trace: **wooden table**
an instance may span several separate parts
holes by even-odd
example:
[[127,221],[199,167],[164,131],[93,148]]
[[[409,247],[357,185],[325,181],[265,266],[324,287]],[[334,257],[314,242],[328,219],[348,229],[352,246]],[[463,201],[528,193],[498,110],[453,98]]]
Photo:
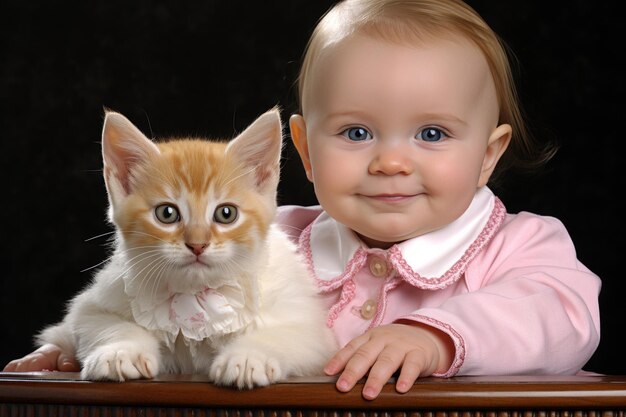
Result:
[[198,375],[162,376],[156,379],[117,383],[80,381],[78,373],[38,372],[34,373],[0,373],[0,416],[200,416],[223,417],[509,417],[626,417],[626,376],[514,377],[457,377],[448,379],[428,378],[422,379],[406,394],[396,394],[393,384],[387,384],[378,398],[373,401],[364,400],[360,395],[361,384],[349,393],[338,393],[331,378],[296,379],[268,387],[245,391],[214,386]]

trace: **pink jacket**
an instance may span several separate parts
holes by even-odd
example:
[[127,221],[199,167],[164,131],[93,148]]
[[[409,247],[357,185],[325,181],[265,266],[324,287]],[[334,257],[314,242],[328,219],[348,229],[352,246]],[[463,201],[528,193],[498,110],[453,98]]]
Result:
[[395,245],[387,250],[367,248],[350,229],[330,218],[320,207],[283,206],[279,208],[278,221],[297,242],[322,295],[328,303],[328,324],[334,331],[341,347],[371,327],[406,319],[428,324],[445,332],[455,341],[455,360],[449,370],[436,376],[526,374],[574,374],[582,368],[598,346],[600,333],[598,297],[601,285],[600,279],[577,260],[574,246],[563,224],[557,219],[524,212],[509,215],[500,201],[485,187],[477,193],[469,208],[459,219],[442,229]]

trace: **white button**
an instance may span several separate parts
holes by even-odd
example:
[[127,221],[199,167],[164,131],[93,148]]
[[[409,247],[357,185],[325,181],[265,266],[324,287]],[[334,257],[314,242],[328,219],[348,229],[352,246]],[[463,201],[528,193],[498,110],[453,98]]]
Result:
[[373,257],[369,264],[369,269],[373,276],[378,277],[385,277],[387,274],[388,268],[385,260],[377,257]]
[[377,310],[377,302],[373,300],[369,299],[371,300],[368,300],[362,305],[360,309],[360,313],[363,319],[369,320],[370,319],[376,314]]

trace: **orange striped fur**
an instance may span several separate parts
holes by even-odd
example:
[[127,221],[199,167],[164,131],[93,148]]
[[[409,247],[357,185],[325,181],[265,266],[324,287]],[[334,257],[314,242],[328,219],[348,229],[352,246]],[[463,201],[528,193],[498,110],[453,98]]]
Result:
[[[182,267],[194,260],[193,247],[205,248],[198,261],[221,273],[232,272],[234,264],[245,268],[247,260],[263,240],[274,217],[282,136],[282,130],[278,110],[274,109],[263,116],[231,142],[188,138],[172,138],[154,142],[147,138],[127,119],[119,113],[107,112],[103,134],[104,175],[109,194],[111,219],[117,228],[125,250],[138,257],[148,253],[165,257],[162,263]],[[169,285],[185,291],[217,283],[198,274],[193,266],[185,279]],[[223,204],[235,207],[238,212],[237,220],[230,224],[215,222],[215,213]],[[179,212],[180,220],[168,225],[158,220],[155,211],[165,204],[173,207]]]

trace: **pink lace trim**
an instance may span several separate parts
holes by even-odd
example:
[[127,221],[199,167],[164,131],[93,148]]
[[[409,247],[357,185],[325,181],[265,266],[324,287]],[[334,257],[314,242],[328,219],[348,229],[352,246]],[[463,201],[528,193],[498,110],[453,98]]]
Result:
[[299,251],[304,256],[306,265],[311,275],[315,280],[321,293],[328,293],[342,286],[348,280],[352,279],[364,265],[367,259],[367,253],[363,248],[359,248],[346,266],[342,274],[331,280],[323,280],[319,278],[315,272],[311,247],[310,246],[310,236],[313,222],[305,228],[300,236],[299,243]]
[[383,287],[379,294],[378,301],[378,308],[376,314],[373,319],[368,329],[370,329],[379,325],[384,317],[386,309],[387,303],[387,296],[388,292],[396,288],[403,281],[397,277],[386,282]]
[[335,279],[328,281],[319,279],[315,271],[310,243],[310,236],[312,227],[312,223],[305,228],[300,237],[299,242],[300,253],[304,256],[306,264],[310,274],[314,278],[321,293],[328,293],[342,286],[341,293],[339,299],[329,310],[327,318],[327,323],[328,327],[332,327],[340,312],[355,296],[356,284],[353,278],[363,266],[367,259],[367,254],[365,250],[361,248],[358,249],[340,276]]
[[502,223],[506,214],[506,210],[502,202],[496,197],[494,201],[494,207],[487,223],[479,235],[469,247],[458,261],[440,277],[432,278],[423,277],[411,268],[404,258],[398,246],[396,245],[389,249],[389,259],[403,279],[412,285],[419,288],[433,290],[445,288],[458,280],[466,270],[469,264],[482,249],[493,237]]
[[453,340],[455,348],[455,356],[449,369],[444,373],[433,373],[431,376],[447,378],[455,376],[459,371],[464,362],[466,354],[465,342],[461,335],[450,325],[439,321],[430,317],[417,314],[412,314],[401,319],[405,319],[412,320],[427,324],[440,330],[448,334]]
[[[486,244],[492,239],[505,218],[506,210],[502,202],[496,197],[494,201],[494,207],[487,223],[479,235],[462,256],[448,271],[438,278],[427,278],[414,271],[404,258],[398,246],[394,246],[388,250],[388,258],[402,279],[415,287],[433,290],[445,288],[460,279],[469,264]],[[323,280],[318,277],[315,270],[310,242],[310,238],[313,222],[302,231],[299,240],[299,251],[304,257],[307,269],[316,282],[318,288],[321,293],[327,293],[342,287],[339,299],[330,309],[327,318],[327,327],[332,327],[340,312],[355,297],[356,285],[354,277],[366,263],[368,255],[365,249],[359,248],[346,266],[342,274],[332,280]],[[370,327],[378,325],[383,318],[386,307],[387,293],[399,285],[400,280],[394,279],[384,286],[379,299],[379,308]]]

